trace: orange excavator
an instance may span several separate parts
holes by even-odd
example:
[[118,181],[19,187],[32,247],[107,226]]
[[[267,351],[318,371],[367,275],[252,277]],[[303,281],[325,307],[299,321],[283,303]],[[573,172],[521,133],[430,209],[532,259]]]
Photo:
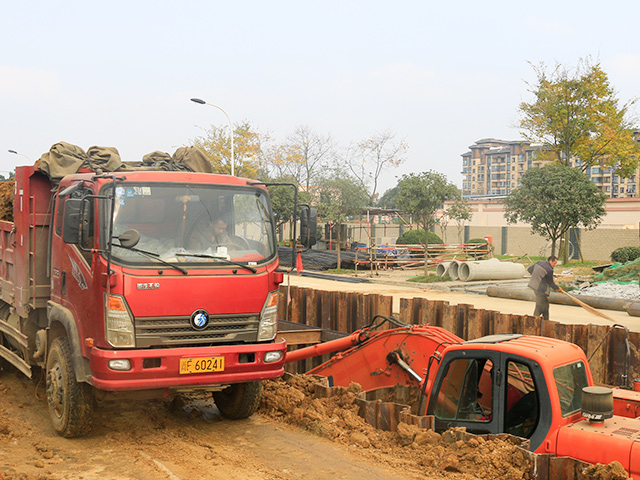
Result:
[[[338,351],[331,359],[306,373],[328,377],[329,385],[346,386],[353,382],[360,384],[365,392],[401,385],[419,387],[418,415],[432,415],[435,431],[444,431],[453,427],[465,427],[468,432],[479,434],[507,433],[529,439],[531,451],[575,458],[586,462],[608,464],[615,460],[620,462],[632,478],[640,479],[640,418],[640,392],[595,386],[585,352],[575,344],[544,337],[515,334],[499,334],[466,341],[439,327],[424,325],[404,325],[392,317],[375,316],[370,325],[343,338],[289,352],[286,358],[287,363]],[[380,330],[385,322],[390,322],[394,328]]]

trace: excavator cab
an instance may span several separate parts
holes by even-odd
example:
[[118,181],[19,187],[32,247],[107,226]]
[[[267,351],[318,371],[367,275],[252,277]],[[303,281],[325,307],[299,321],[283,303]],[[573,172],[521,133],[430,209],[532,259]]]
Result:
[[465,427],[469,432],[477,434],[489,434],[508,433],[530,439],[534,443],[540,444],[548,432],[551,422],[550,396],[539,365],[531,359],[501,352],[482,349],[483,350],[462,350],[449,352],[444,356],[431,392],[426,413],[434,416],[436,431],[444,431],[453,427]]

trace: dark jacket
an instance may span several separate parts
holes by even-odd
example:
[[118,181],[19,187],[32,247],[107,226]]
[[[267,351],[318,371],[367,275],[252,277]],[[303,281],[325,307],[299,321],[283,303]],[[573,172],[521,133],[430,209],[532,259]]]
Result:
[[553,268],[548,261],[538,261],[527,270],[531,274],[531,278],[529,282],[528,287],[539,293],[544,294],[548,296],[550,292],[550,288],[557,290],[560,288],[555,283],[553,277]]

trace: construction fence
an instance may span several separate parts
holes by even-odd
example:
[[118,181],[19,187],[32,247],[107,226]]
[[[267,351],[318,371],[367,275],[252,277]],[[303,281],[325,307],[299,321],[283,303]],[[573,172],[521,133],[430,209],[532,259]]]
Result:
[[[400,300],[400,310],[396,318],[406,324],[427,324],[441,327],[466,340],[470,340],[492,334],[511,333],[537,335],[564,340],[580,346],[586,353],[595,382],[615,386],[631,386],[635,378],[640,378],[640,365],[637,347],[640,343],[640,333],[610,326],[592,325],[572,325],[551,321],[541,321],[540,317],[506,314],[490,310],[478,309],[466,304],[452,305],[445,301],[413,298]],[[320,330],[326,336],[318,335],[317,342],[328,339],[333,335],[348,334],[370,324],[375,315],[392,316],[393,297],[379,294],[367,294],[339,291],[323,291],[307,288],[281,285],[279,293],[278,319]],[[286,367],[292,373],[302,373],[329,359],[325,358],[312,358]],[[304,345],[294,341],[290,346]]]
[[[466,244],[472,239],[488,239],[492,245],[494,254],[518,256],[524,255],[545,257],[551,254],[551,245],[548,240],[532,232],[529,226],[467,226],[460,228],[456,226],[436,227],[433,231],[447,244]],[[619,247],[640,246],[639,229],[598,228],[594,230],[572,229],[569,248],[571,258],[578,259],[581,254],[585,261],[609,261],[611,253]],[[362,247],[377,247],[396,244],[401,234],[417,227],[413,225],[351,223],[344,225],[343,248],[355,245]],[[335,244],[324,237],[319,246],[320,249],[335,248]]]

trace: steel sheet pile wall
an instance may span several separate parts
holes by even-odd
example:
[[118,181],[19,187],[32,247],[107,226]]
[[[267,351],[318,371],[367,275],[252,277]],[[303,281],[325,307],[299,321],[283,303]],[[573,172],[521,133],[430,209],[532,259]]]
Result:
[[[487,335],[501,333],[518,333],[543,336],[565,340],[579,345],[591,359],[589,363],[596,383],[618,386],[626,383],[632,385],[634,379],[640,378],[640,367],[637,347],[640,343],[640,332],[629,332],[630,356],[630,371],[627,379],[623,378],[626,353],[624,330],[615,328],[611,332],[609,326],[593,325],[570,325],[552,321],[541,322],[539,318],[527,315],[512,315],[490,310],[477,309],[470,305],[453,305],[443,301],[434,301],[422,298],[400,300],[399,320],[409,324],[428,324],[442,327],[462,338],[469,340]],[[287,302],[287,286],[281,286],[278,319],[346,333],[350,333],[370,323],[375,314],[388,316],[392,314],[392,297],[383,295],[325,291],[290,286],[289,294],[290,302]],[[306,365],[296,367],[302,372],[320,363],[320,359],[311,359]]]
[[[344,333],[350,333],[369,324],[374,316],[378,314],[388,316],[392,315],[392,297],[376,294],[359,294],[346,292],[326,291],[296,287],[287,287],[283,285],[279,289],[278,319],[301,324]],[[303,360],[304,365],[288,365],[286,370],[294,373],[302,373],[318,365],[329,357]]]

